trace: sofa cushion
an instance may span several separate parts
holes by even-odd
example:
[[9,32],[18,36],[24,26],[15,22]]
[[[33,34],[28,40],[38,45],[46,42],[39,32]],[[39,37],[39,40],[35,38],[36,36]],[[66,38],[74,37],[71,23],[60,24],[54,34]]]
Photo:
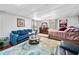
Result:
[[28,33],[28,32],[23,30],[19,30],[16,32],[20,35],[23,35]]
[[79,32],[79,28],[75,28],[74,32]]
[[77,45],[64,42],[62,42],[60,46],[65,49],[70,51],[76,54],[78,54],[79,52],[79,46],[77,46]]
[[23,31],[24,31],[26,35],[28,32],[28,30],[24,29]]
[[32,29],[27,29],[28,32],[32,32]]
[[13,34],[17,34],[17,31],[12,31]]
[[25,39],[30,36],[27,35],[24,35],[20,36],[16,39],[21,40]]

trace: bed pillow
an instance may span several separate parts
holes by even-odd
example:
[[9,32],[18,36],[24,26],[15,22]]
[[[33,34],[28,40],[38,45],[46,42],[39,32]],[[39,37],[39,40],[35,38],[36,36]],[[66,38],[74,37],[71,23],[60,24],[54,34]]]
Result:
[[79,32],[79,28],[75,28],[74,32]]
[[75,28],[70,28],[70,32],[74,32]]
[[65,32],[69,32],[70,30],[70,28],[69,28],[65,30]]
[[69,28],[64,31],[66,32],[74,32],[75,28]]

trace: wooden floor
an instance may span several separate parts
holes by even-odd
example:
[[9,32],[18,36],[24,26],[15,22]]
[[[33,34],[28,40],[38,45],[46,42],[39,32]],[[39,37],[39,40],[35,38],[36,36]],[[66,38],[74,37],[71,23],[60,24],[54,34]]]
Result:
[[4,50],[8,48],[13,47],[9,44],[8,46],[2,47],[1,46],[0,51]]

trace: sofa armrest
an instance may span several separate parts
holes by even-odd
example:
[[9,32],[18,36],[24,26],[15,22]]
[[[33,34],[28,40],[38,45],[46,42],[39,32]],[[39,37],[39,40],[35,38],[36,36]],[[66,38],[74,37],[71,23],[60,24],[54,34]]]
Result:
[[16,34],[11,33],[10,35],[10,39],[15,39],[20,35]]
[[12,45],[16,45],[17,44],[17,40],[18,36],[19,35],[11,33],[10,36],[10,42]]

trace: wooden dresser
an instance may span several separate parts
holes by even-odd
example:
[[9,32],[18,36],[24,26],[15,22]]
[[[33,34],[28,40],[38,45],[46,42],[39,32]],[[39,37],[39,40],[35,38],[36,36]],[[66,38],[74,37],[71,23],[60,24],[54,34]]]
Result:
[[39,32],[44,34],[48,34],[48,27],[42,28],[40,26],[39,31]]

